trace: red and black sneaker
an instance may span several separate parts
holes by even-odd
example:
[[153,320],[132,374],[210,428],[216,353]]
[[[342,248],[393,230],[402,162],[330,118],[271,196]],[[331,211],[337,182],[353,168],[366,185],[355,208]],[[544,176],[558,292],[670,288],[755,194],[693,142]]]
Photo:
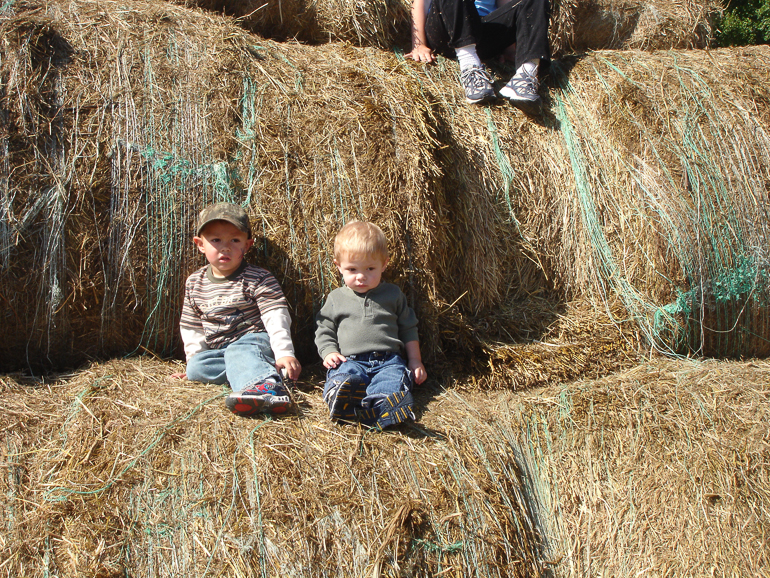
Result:
[[231,393],[225,400],[226,408],[237,415],[247,417],[260,413],[268,413],[277,415],[285,413],[294,406],[293,402],[287,390],[282,384],[267,381],[263,383],[254,385],[243,391]]

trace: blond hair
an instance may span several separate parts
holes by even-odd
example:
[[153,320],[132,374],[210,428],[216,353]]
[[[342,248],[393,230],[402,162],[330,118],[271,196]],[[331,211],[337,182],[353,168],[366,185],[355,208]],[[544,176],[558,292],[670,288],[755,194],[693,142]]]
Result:
[[352,221],[343,226],[335,237],[334,246],[334,259],[339,262],[345,256],[351,258],[366,256],[378,258],[385,262],[389,256],[386,237],[381,229],[373,223],[358,221]]

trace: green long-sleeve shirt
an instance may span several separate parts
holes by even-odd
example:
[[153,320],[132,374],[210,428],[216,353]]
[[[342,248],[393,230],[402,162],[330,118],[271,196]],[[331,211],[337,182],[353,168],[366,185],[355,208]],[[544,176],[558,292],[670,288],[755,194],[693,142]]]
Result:
[[356,354],[374,352],[403,352],[405,342],[418,341],[417,318],[413,310],[408,306],[406,296],[395,284],[383,283],[365,293],[360,294],[345,286],[332,291],[316,318],[317,325],[315,339],[319,354],[323,360],[329,353],[337,352],[345,356]]

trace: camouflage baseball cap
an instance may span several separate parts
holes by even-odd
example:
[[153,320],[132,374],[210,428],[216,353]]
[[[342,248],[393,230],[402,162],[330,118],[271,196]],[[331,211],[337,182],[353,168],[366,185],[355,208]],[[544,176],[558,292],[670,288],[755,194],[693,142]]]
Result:
[[247,234],[248,238],[252,238],[249,219],[247,214],[243,208],[235,204],[229,203],[216,203],[205,208],[200,212],[197,224],[196,234],[199,235],[205,226],[212,221],[221,220],[228,222]]

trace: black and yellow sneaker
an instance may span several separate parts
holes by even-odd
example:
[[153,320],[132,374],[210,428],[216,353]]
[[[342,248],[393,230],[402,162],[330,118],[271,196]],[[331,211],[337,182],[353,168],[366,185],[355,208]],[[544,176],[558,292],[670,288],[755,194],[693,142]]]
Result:
[[360,376],[347,374],[334,377],[332,383],[325,392],[323,398],[330,410],[330,419],[335,422],[344,421],[354,421],[356,418],[355,410],[361,406],[361,402],[366,394],[366,385],[364,381]]
[[413,412],[413,397],[410,391],[401,391],[389,395],[374,408],[378,414],[377,418],[373,425],[381,429],[411,421],[415,421],[415,416]]

